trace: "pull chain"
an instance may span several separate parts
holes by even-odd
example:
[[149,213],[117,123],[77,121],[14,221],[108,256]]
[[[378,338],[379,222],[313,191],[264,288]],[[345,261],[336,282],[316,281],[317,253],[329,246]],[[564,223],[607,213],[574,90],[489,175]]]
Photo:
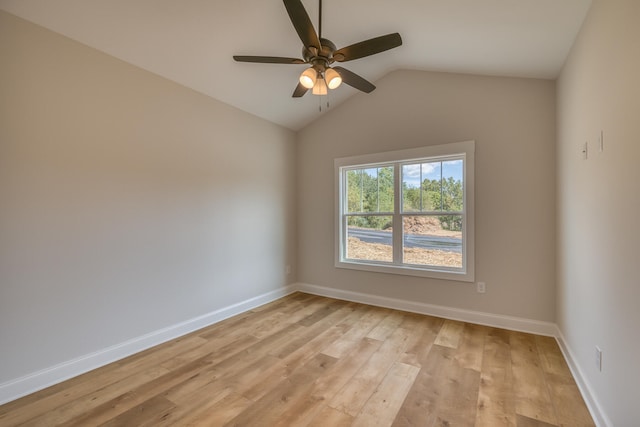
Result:
[[326,108],[327,110],[330,109],[330,102],[328,94],[328,92],[327,91],[327,95],[320,95],[318,96],[319,100],[319,112],[322,113],[322,109],[323,97],[326,96]]

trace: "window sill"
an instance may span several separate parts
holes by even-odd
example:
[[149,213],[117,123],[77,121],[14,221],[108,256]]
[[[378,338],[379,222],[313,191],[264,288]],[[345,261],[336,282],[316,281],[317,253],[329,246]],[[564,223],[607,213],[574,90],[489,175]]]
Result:
[[430,269],[418,268],[407,265],[392,265],[375,263],[343,261],[336,261],[335,268],[349,269],[372,272],[410,276],[422,277],[464,282],[474,282],[474,275],[468,272],[456,270]]

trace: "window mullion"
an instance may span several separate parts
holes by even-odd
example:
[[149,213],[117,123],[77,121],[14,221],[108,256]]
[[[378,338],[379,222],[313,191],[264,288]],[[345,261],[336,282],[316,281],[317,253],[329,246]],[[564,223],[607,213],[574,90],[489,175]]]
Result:
[[393,240],[393,263],[398,265],[403,263],[403,224],[401,212],[402,201],[401,182],[401,168],[399,163],[394,163],[394,184],[393,182],[394,194],[393,227],[392,242]]
[[443,163],[441,160],[440,165],[440,211],[441,211],[445,210],[443,208]]
[[347,226],[348,217],[347,214],[349,210],[348,191],[348,171],[344,170],[341,174],[340,184],[342,193],[340,215],[341,215],[340,222],[340,259],[345,259],[348,257]]
[[378,168],[376,169],[377,189],[377,207],[376,211],[379,212],[380,212],[380,178],[379,180],[380,174],[380,168]]
[[423,198],[423,191],[424,193],[423,184],[423,178],[422,169],[422,165],[421,163],[419,167],[420,169],[420,178],[419,185],[418,190],[419,188],[420,204],[420,211],[423,211],[424,209]]
[[363,186],[364,180],[364,171],[362,170],[359,171],[360,177],[360,212],[361,212],[365,209],[363,208],[364,192]]

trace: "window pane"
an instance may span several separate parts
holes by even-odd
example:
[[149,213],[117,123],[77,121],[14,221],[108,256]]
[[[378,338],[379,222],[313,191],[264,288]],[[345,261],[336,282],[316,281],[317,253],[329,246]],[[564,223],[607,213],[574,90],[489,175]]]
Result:
[[463,211],[463,160],[442,161],[442,210],[447,211]]
[[421,171],[420,164],[411,164],[409,165],[403,165],[402,170],[402,199],[403,211],[408,212],[421,211],[420,185],[421,179]]
[[376,167],[371,169],[363,169],[363,212],[378,212],[378,171]]
[[393,212],[394,198],[394,181],[393,165],[388,167],[372,168],[366,168],[347,171],[346,175],[347,187],[347,213],[360,213],[373,212],[378,213]]
[[445,267],[462,268],[462,215],[449,215],[447,216],[403,216],[403,262],[407,264]]
[[392,165],[387,167],[378,168],[379,190],[379,208],[378,212],[394,212],[394,169]]
[[389,262],[393,262],[392,232],[391,230],[392,222],[392,216],[349,216],[347,219],[347,237],[345,258],[352,259]]
[[438,211],[442,209],[442,161],[431,162],[403,165],[403,212],[425,212]]
[[422,211],[436,211],[441,210],[441,162],[430,162],[421,164],[422,176],[422,184],[421,188],[422,192]]
[[347,189],[347,212],[362,212],[362,170],[349,170],[346,175],[347,179],[347,183],[346,187]]

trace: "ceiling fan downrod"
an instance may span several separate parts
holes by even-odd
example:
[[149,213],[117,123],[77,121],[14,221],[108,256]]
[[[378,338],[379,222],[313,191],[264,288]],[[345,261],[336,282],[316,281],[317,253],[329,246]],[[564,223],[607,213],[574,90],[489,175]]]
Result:
[[319,10],[318,29],[318,37],[321,38],[322,36],[322,0],[319,0]]

